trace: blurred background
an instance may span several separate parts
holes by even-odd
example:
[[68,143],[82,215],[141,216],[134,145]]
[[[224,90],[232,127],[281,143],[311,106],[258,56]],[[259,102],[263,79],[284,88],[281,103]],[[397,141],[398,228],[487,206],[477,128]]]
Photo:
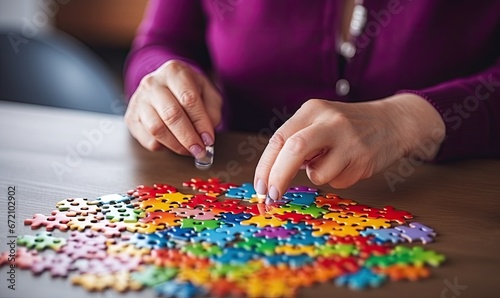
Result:
[[125,107],[123,100],[123,87],[122,76],[124,63],[136,30],[142,18],[147,0],[0,0],[0,99],[5,100],[116,114],[123,114]]

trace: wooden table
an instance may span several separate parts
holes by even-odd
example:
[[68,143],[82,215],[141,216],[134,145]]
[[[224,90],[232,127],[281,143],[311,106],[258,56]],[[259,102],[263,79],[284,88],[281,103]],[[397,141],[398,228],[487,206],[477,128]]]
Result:
[[[120,117],[116,116],[0,102],[0,172],[1,188],[0,227],[2,240],[6,240],[6,196],[8,186],[16,186],[17,235],[34,233],[21,222],[35,213],[49,214],[58,200],[69,197],[93,197],[104,194],[122,192],[138,185],[165,182],[180,186],[182,181],[196,176],[204,178],[220,173],[229,174],[231,181],[238,183],[252,181],[254,169],[259,157],[243,152],[239,146],[251,147],[247,134],[229,133],[217,135],[215,164],[210,171],[204,172],[195,169],[192,159],[165,152],[151,153],[140,147],[130,136]],[[327,186],[320,187],[324,192],[332,191],[362,203],[379,207],[390,205],[413,212],[418,220],[434,228],[438,234],[436,241],[426,247],[447,255],[448,259],[443,266],[432,270],[432,278],[421,282],[388,282],[382,288],[359,293],[327,284],[300,291],[301,296],[314,297],[360,296],[373,297],[500,297],[500,160],[470,160],[446,164],[428,164],[418,167],[391,191],[384,177],[378,175],[346,190],[333,190]],[[104,294],[91,294],[63,279],[50,279],[47,274],[35,278],[27,271],[17,271],[16,292],[7,289],[6,270],[3,266],[0,281],[0,297],[7,297],[93,297],[113,297],[118,295],[111,291]],[[85,135],[100,129],[102,136],[91,143]],[[312,184],[301,174],[295,179],[294,184]],[[449,285],[455,283],[463,287],[455,294]],[[154,297],[153,291],[145,290],[140,297]],[[390,170],[396,173],[398,164]],[[1,251],[7,250],[2,241]],[[124,296],[135,297],[134,292]],[[256,153],[262,148],[252,148]]]

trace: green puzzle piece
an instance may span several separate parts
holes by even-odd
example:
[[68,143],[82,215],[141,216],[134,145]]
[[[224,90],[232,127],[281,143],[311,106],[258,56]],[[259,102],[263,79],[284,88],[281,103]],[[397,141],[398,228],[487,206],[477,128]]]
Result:
[[211,219],[213,220],[197,220],[189,218],[183,218],[181,222],[181,228],[192,228],[197,232],[201,232],[204,230],[208,229],[213,230],[219,228],[221,222],[217,220]]
[[138,222],[139,218],[143,217],[145,213],[141,210],[135,209],[132,205],[124,203],[117,203],[115,204],[108,204],[101,206],[101,212],[106,216],[104,217],[112,222],[117,222],[121,221],[127,223],[134,223]]
[[257,263],[241,264],[228,264],[218,263],[210,269],[212,276],[219,278],[222,277],[227,277],[228,280],[233,280],[249,276],[260,269],[261,269],[261,265]]
[[140,272],[136,272],[132,274],[132,279],[133,279],[146,286],[151,287],[174,278],[178,272],[178,268],[166,267],[162,267],[152,266]]
[[339,256],[346,257],[358,254],[358,250],[355,245],[349,244],[336,244],[334,245],[328,244],[326,245],[317,247],[316,250],[316,254],[322,256],[341,255]]
[[48,248],[52,249],[56,251],[60,250],[66,243],[66,238],[56,237],[52,236],[52,233],[46,232],[36,233],[36,236],[30,235],[26,235],[18,237],[17,242],[19,245],[27,247],[29,249],[43,250]]
[[314,203],[308,206],[295,205],[291,204],[287,204],[280,207],[280,209],[285,210],[291,212],[295,211],[295,212],[306,215],[310,215],[315,218],[321,217],[322,215],[327,213],[331,211],[319,207],[315,204]]
[[242,241],[235,244],[235,247],[238,248],[247,249],[245,250],[253,251],[267,255],[271,255],[275,253],[275,249],[278,244],[277,242],[271,239],[252,237],[248,237],[250,238],[246,238]]
[[214,245],[207,246],[209,245],[204,245],[200,243],[197,243],[193,244],[189,244],[185,246],[181,247],[181,251],[185,252],[197,257],[207,258],[211,256],[219,255],[222,253],[222,249],[218,246]]
[[395,256],[398,260],[398,264],[403,262],[412,264],[416,266],[422,266],[426,264],[436,267],[445,260],[445,256],[437,253],[431,250],[425,250],[424,248],[417,246],[410,248],[403,246],[396,246],[391,254]]

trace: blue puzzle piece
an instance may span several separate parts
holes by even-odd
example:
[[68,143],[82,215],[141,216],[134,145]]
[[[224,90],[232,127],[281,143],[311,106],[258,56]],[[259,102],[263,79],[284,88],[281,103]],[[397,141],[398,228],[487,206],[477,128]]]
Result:
[[312,245],[324,245],[327,241],[327,236],[316,237],[312,235],[312,230],[303,230],[303,231],[288,238],[280,241],[281,243],[281,241],[288,244],[295,245],[301,245],[305,246]]
[[256,232],[260,230],[258,227],[251,225],[240,225],[238,224],[234,225],[228,224],[224,224],[226,225],[222,225],[219,229],[214,230],[220,233],[224,233],[234,238],[238,233],[241,237],[245,237],[247,238],[252,237],[255,233]]
[[90,202],[89,204],[93,205],[97,205],[114,204],[124,202],[128,204],[131,200],[135,199],[133,198],[135,197],[124,194],[111,194],[107,195],[101,196]]
[[313,258],[305,254],[297,255],[295,256],[283,254],[276,254],[271,256],[267,256],[263,259],[266,264],[270,266],[276,266],[281,264],[285,264],[290,266],[294,268],[301,267],[313,262],[314,260]]
[[208,243],[215,244],[221,247],[223,247],[229,242],[234,241],[235,237],[236,236],[232,235],[227,234],[229,233],[219,232],[215,230],[206,230],[199,233],[195,236],[191,238],[191,241],[195,243],[202,242]]
[[169,240],[170,236],[165,233],[161,233],[157,232],[157,233],[146,234],[134,233],[128,241],[138,248],[160,249],[163,248],[173,248],[175,245],[175,243]]
[[285,228],[290,229],[294,229],[299,231],[303,231],[307,230],[311,231],[313,230],[313,226],[304,222],[295,223],[287,222],[284,226]]
[[350,274],[346,274],[341,276],[336,279],[335,284],[338,286],[347,286],[351,289],[356,290],[360,290],[364,289],[368,287],[379,287],[386,279],[386,275],[379,275],[366,268],[361,268],[360,270],[354,273]]
[[242,222],[240,221],[242,221],[250,219],[253,216],[250,214],[244,213],[234,214],[229,212],[219,213],[222,222],[238,225]]
[[405,240],[401,235],[401,231],[395,228],[379,229],[368,228],[364,230],[359,233],[363,236],[366,236],[373,235],[377,243],[378,242],[383,242],[381,243],[390,242],[395,243],[404,242]]
[[251,260],[261,256],[257,253],[243,249],[237,248],[226,248],[221,255],[211,257],[212,260],[220,263],[229,264],[245,264]]
[[225,194],[225,196],[231,198],[246,199],[248,200],[252,198],[252,196],[256,194],[256,192],[252,184],[250,183],[244,183],[241,185],[242,186],[229,188]]
[[308,206],[314,203],[316,195],[315,193],[305,192],[295,192],[291,193],[287,192],[282,196],[286,199],[291,201],[287,204],[293,205]]
[[207,292],[203,288],[195,286],[195,285],[189,282],[181,282],[173,280],[174,281],[169,281],[163,282],[155,286],[154,288],[158,296],[165,297],[185,298],[189,298],[197,296],[202,296]]
[[191,241],[189,240],[199,234],[192,228],[184,228],[174,227],[167,230],[159,232],[156,232],[162,235],[167,235],[167,237],[173,239],[171,240]]

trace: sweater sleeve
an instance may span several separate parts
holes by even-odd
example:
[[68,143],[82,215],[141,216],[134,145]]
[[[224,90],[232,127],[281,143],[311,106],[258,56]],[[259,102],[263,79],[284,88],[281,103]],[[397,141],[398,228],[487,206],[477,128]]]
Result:
[[205,19],[200,2],[196,0],[151,0],[146,10],[144,19],[140,25],[125,67],[125,91],[128,99],[136,89],[143,77],[155,70],[164,63],[169,60],[175,59],[184,61],[199,70],[209,67],[209,60],[205,42]]
[[422,97],[434,106],[444,120],[446,128],[446,136],[434,161],[443,161],[471,157],[500,157],[500,58],[493,65],[483,71],[467,77],[454,79],[434,86],[418,90],[402,90],[397,93],[413,93]]

